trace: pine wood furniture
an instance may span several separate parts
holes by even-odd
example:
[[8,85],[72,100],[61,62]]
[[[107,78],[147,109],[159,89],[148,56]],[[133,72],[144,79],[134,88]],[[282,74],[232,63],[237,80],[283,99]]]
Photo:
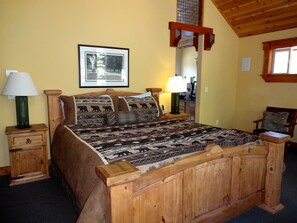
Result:
[[31,182],[44,179],[49,178],[48,168],[47,149],[47,126],[44,124],[34,124],[29,128],[19,129],[13,126],[6,127],[5,133],[8,139],[9,151],[11,170],[10,186]]
[[187,120],[189,120],[190,116],[190,114],[185,113],[181,112],[180,114],[176,114],[166,113],[164,115],[165,117],[174,118],[179,118]]
[[[96,183],[88,193],[77,222],[139,222],[143,223],[150,222],[208,222],[212,223],[225,221],[258,205],[262,208],[272,213],[276,213],[284,207],[280,202],[281,183],[283,168],[284,144],[291,138],[287,135],[271,132],[259,134],[265,145],[247,145],[222,148],[213,144],[208,146],[204,151],[176,161],[170,164],[143,174],[136,168],[126,161],[105,165],[91,167],[90,172],[95,169],[99,178],[94,180]],[[63,119],[59,98],[62,90],[45,90],[48,99],[49,123],[52,134]],[[81,182],[79,175],[81,171],[81,178],[85,177],[83,166],[78,166],[78,161],[81,157],[76,145],[73,141],[72,153],[78,154],[75,162],[76,170],[66,170],[63,174],[74,182],[73,190],[85,184],[86,179]],[[115,91],[108,88],[108,91],[85,94],[85,96],[106,94],[117,95],[132,95],[136,93]],[[69,144],[61,141],[57,142],[53,141],[57,144]]]
[[196,104],[194,100],[193,101],[191,100],[180,100],[180,110],[181,112],[188,113],[190,116],[189,120],[194,121],[195,119],[195,114]]

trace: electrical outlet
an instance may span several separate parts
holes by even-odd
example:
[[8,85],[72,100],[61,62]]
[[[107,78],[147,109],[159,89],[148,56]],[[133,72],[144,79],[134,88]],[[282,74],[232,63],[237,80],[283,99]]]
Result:
[[216,120],[215,123],[217,127],[219,124],[219,120]]

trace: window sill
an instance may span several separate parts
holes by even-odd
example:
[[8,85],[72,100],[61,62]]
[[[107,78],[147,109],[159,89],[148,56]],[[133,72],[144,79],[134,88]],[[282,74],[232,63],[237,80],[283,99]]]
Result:
[[265,75],[262,75],[262,77],[265,81],[266,82],[285,82],[289,83],[290,82],[297,83],[297,74],[269,74]]

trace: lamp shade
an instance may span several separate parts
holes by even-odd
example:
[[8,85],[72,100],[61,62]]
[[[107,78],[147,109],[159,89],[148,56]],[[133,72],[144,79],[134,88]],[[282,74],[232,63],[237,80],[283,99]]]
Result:
[[183,76],[171,76],[168,80],[165,90],[165,92],[172,93],[177,93],[186,92],[187,90],[186,85],[182,77]]
[[22,72],[12,72],[8,77],[5,87],[3,88],[2,95],[11,96],[36,96],[39,94],[38,93],[31,77],[28,73]]

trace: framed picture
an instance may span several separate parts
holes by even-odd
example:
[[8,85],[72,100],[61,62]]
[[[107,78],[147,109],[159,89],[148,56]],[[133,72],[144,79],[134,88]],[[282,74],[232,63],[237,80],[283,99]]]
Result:
[[103,87],[101,88],[110,87],[129,87],[129,48],[121,48],[100,46],[84,45],[78,45],[79,63],[79,88]]

